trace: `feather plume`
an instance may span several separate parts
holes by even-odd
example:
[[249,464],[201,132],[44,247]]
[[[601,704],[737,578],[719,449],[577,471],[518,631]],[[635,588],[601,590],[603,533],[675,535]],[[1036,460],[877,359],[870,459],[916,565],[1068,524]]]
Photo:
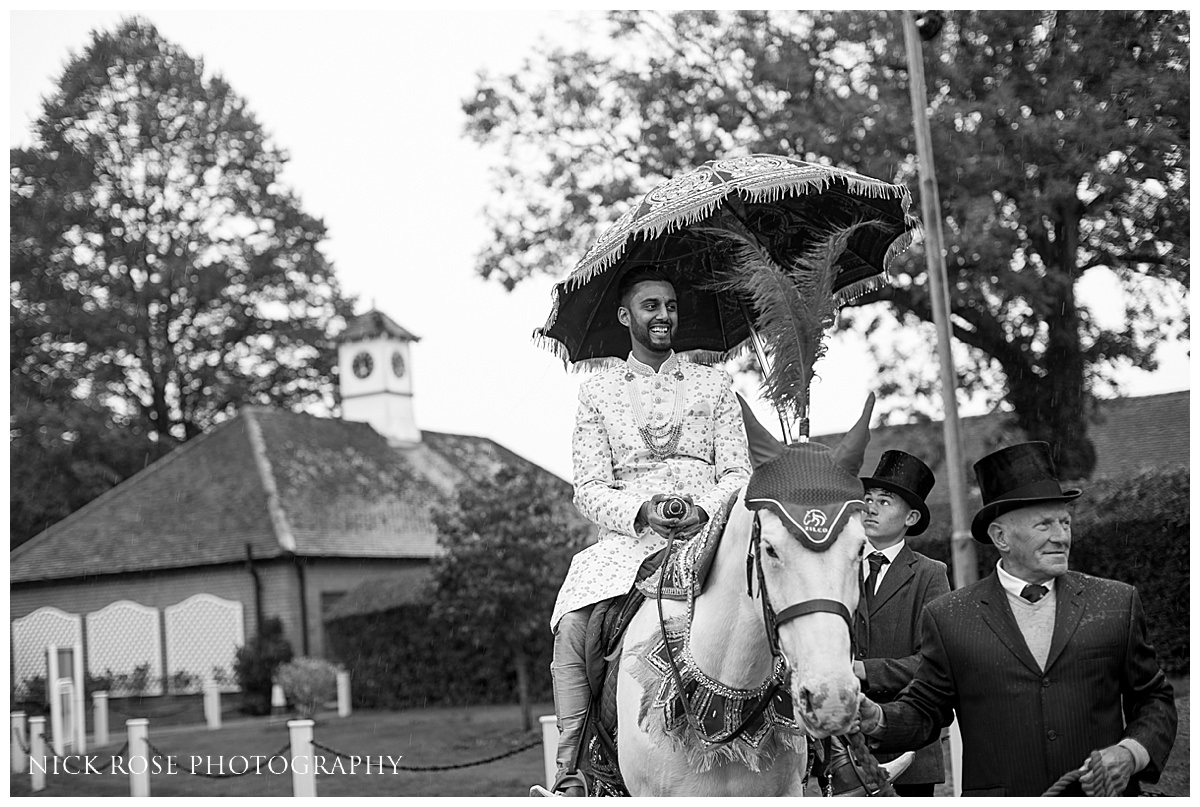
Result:
[[734,239],[723,275],[717,283],[717,289],[734,293],[751,304],[755,321],[752,326],[766,346],[770,366],[763,368],[763,393],[781,415],[801,424],[801,433],[806,435],[809,394],[815,363],[826,353],[825,332],[833,324],[840,298],[833,291],[836,274],[836,262],[845,249],[851,234],[861,226],[872,226],[869,222],[856,224],[829,234],[814,242],[808,250],[782,263],[777,262],[760,243],[734,220],[721,215],[714,222],[715,227]]

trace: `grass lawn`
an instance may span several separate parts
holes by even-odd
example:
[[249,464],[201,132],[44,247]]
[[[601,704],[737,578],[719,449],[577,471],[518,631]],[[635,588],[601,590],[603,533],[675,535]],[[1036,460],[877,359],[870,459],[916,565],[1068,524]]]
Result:
[[[345,773],[317,774],[317,796],[527,796],[530,784],[542,783],[545,777],[539,727],[528,733],[522,730],[519,710],[515,705],[398,711],[361,711],[341,719],[333,712],[319,714],[313,732],[314,742],[349,756],[372,757],[371,773]],[[266,760],[260,762],[261,773],[221,779],[192,775],[192,756],[200,757],[199,770],[206,771],[204,758],[211,758],[211,772],[216,773],[219,758],[240,767],[246,764],[236,757],[269,756],[289,744],[285,721],[259,718],[237,722],[227,720],[221,729],[209,732],[203,725],[155,729],[153,719],[148,727],[151,745],[174,760],[175,773],[160,772],[151,776],[150,796],[292,796],[291,774],[278,759],[272,764],[277,773],[268,773]],[[107,772],[81,774],[47,773],[45,790],[31,794],[29,774],[12,774],[10,796],[130,796],[128,775]],[[444,771],[394,771],[385,758],[384,773],[378,773],[377,757],[403,757],[396,762],[401,767],[459,765],[485,759],[524,745],[536,739],[540,744],[499,761]],[[88,748],[88,754],[100,757],[93,765],[101,768],[124,744],[123,727],[119,739],[102,749]],[[534,714],[551,714],[553,706],[543,703]]]
[[[395,711],[361,711],[340,719],[333,712],[318,714],[313,741],[345,755],[402,757],[397,764],[401,767],[464,765],[512,750],[540,738],[540,729],[523,732],[517,706],[491,706]],[[222,729],[210,732],[202,725],[158,727],[150,720],[150,742],[157,749],[173,759],[180,772],[151,775],[150,796],[291,796],[291,772],[270,773],[264,760],[261,773],[218,779],[190,774],[191,757],[212,758],[213,773],[219,759],[272,755],[288,744],[288,731],[282,719],[259,718],[239,721],[227,716]],[[541,744],[498,761],[441,771],[393,771],[386,760],[383,774],[373,761],[371,772],[318,774],[317,796],[526,796],[530,784],[543,782],[544,772]],[[65,797],[98,796],[129,797],[129,777],[123,774],[103,773],[46,775],[47,788],[33,795],[28,774],[12,774],[9,795]],[[1177,739],[1161,781],[1150,790],[1173,797],[1190,795],[1190,695],[1187,677],[1174,681],[1180,721]],[[124,737],[101,749],[89,748],[89,755],[98,755],[97,767],[102,766],[123,745]],[[553,713],[550,703],[537,706],[535,715]],[[950,796],[949,784],[938,787],[935,795]],[[123,729],[114,718],[113,734]],[[281,772],[283,762],[275,761],[274,769]]]

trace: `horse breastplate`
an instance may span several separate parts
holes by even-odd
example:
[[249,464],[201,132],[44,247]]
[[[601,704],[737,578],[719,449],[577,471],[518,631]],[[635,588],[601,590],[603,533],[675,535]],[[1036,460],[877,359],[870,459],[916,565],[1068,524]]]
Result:
[[[691,769],[702,772],[732,760],[740,762],[756,772],[781,751],[797,751],[804,747],[803,729],[796,719],[782,658],[776,658],[772,675],[755,690],[732,689],[704,674],[696,664],[687,641],[688,620],[680,617],[666,622],[666,636],[657,635],[643,646],[633,649],[631,671],[643,688],[643,698],[637,722],[654,740],[666,742],[687,755]],[[684,691],[679,690],[670,666],[672,656],[679,669]],[[697,727],[689,725],[687,711],[696,717]],[[736,737],[731,736],[747,719],[751,719]]]

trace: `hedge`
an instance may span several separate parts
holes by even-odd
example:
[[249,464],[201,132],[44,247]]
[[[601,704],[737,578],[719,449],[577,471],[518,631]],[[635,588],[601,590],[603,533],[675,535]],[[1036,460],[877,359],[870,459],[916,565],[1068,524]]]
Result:
[[[327,622],[331,657],[339,662],[350,672],[352,697],[355,705],[367,708],[407,708],[437,705],[447,706],[515,703],[518,699],[515,673],[511,666],[462,644],[446,643],[452,628],[433,616],[431,605],[424,603],[413,603],[370,614],[344,617]],[[530,661],[530,697],[535,701],[548,701],[552,699],[549,668],[552,648],[552,637],[548,627],[543,652]]]

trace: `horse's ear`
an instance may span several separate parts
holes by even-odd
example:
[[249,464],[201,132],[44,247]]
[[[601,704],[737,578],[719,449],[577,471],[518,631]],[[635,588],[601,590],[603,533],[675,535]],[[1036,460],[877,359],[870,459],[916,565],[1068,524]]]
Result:
[[756,469],[765,463],[784,453],[786,447],[758,422],[750,407],[741,395],[736,395],[741,406],[747,435],[749,451],[752,467]]
[[874,393],[869,393],[858,421],[844,436],[838,445],[832,449],[832,460],[851,474],[858,475],[863,462],[866,447],[870,439],[869,424],[875,400]]

